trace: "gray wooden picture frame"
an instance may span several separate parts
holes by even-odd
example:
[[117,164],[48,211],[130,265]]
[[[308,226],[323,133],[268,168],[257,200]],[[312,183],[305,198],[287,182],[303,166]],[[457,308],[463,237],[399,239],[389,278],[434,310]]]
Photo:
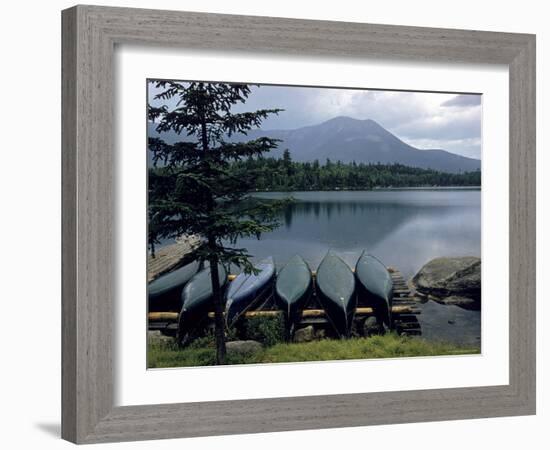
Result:
[[[264,432],[535,414],[535,35],[319,21],[87,6],[76,6],[62,12],[62,210],[62,438],[78,443],[85,443]],[[497,386],[247,400],[114,407],[112,354],[115,268],[113,258],[114,211],[113,74],[113,55],[116,44],[141,44],[195,49],[258,52],[274,55],[311,55],[335,58],[379,58],[423,61],[504,64],[509,68],[510,205],[509,354],[509,384]]]

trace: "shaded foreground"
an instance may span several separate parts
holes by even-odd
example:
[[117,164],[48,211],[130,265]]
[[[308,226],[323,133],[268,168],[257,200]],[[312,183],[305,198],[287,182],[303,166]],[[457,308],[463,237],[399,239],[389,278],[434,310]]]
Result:
[[[353,338],[345,340],[324,339],[317,341],[301,343],[280,343],[254,351],[246,353],[227,353],[227,364],[249,364],[339,360],[427,356],[480,354],[480,347],[459,346],[447,343],[430,342],[414,337],[399,336],[393,332],[385,335],[362,338]],[[216,352],[213,340],[202,338],[191,344],[188,348],[180,349],[172,342],[148,342],[147,368],[161,368],[216,365]]]

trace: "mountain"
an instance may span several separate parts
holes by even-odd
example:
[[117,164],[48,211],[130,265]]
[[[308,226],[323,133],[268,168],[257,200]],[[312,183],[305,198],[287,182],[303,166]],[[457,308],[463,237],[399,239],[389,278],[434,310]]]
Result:
[[[327,158],[334,162],[339,160],[345,163],[354,161],[358,163],[399,163],[404,165],[454,173],[479,170],[481,165],[480,160],[460,156],[440,149],[426,150],[420,150],[405,143],[373,120],[359,120],[348,117],[337,117],[316,125],[303,127],[291,130],[251,130],[247,136],[235,135],[230,140],[236,142],[246,139],[254,139],[263,136],[282,140],[277,149],[268,155],[276,158],[281,157],[284,149],[288,148],[293,160],[305,162],[317,159],[323,164]],[[182,139],[174,133],[163,133],[162,137],[166,142],[171,143]],[[154,129],[154,124],[149,123],[149,136],[159,136]]]

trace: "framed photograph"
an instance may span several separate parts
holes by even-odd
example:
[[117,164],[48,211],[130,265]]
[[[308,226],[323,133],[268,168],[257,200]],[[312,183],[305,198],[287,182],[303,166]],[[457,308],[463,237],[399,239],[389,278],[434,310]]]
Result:
[[202,436],[530,414],[535,414],[535,39],[534,35],[87,6],[77,6],[63,11],[63,344],[62,437],[83,443]]

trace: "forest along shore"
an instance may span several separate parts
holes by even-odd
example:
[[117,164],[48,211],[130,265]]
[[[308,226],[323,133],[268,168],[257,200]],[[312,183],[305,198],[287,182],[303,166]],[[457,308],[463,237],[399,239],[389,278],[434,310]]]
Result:
[[[255,183],[255,190],[260,191],[286,191],[364,190],[391,188],[405,188],[409,189],[441,187],[454,188],[470,187],[478,189],[481,185],[481,171],[477,170],[471,172],[451,173],[396,164],[343,163],[339,161],[333,162],[328,158],[323,164],[318,161],[308,162],[296,162],[291,159],[289,151],[285,151],[283,158],[279,159],[267,157],[259,159],[250,159],[232,163],[230,171],[237,178],[243,174],[254,172],[260,174]],[[163,168],[159,167],[149,170],[163,172]]]

